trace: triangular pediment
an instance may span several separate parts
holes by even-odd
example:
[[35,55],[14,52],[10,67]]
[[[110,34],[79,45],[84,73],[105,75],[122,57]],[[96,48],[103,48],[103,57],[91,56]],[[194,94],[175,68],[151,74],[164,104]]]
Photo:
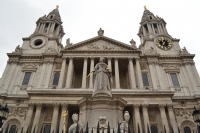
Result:
[[22,67],[22,71],[36,71],[37,69],[37,67],[31,64],[27,64],[29,65],[26,65]]
[[166,72],[180,72],[180,69],[175,66],[171,65],[172,66],[169,66],[166,68],[165,69]]
[[93,38],[74,44],[70,46],[66,47],[65,48],[63,51],[72,50],[78,51],[83,50],[83,51],[90,50],[94,51],[99,50],[109,50],[107,51],[112,50],[116,51],[127,50],[136,50],[137,48],[132,47],[129,45],[118,41],[104,36],[98,36]]

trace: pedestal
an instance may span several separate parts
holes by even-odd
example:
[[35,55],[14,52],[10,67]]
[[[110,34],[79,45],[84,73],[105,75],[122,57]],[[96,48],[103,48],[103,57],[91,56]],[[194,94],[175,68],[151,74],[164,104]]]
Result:
[[123,109],[127,102],[121,98],[117,97],[104,97],[98,96],[100,97],[94,97],[84,98],[78,101],[79,109],[80,107],[79,121],[84,124],[85,126],[88,121],[88,124],[91,131],[92,127],[94,132],[94,129],[96,132],[96,129],[98,122],[99,117],[106,117],[108,123],[109,120],[110,128],[113,129],[113,127],[116,131],[119,120],[120,121],[123,121]]

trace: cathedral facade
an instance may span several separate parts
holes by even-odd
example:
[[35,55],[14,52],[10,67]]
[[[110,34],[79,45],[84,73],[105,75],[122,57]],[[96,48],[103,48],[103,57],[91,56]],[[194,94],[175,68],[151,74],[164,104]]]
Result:
[[[67,39],[66,45],[61,44],[62,38],[65,34],[62,25],[61,17],[57,8],[47,15],[40,17],[37,21],[34,33],[27,38],[23,38],[23,42],[22,46],[17,46],[14,52],[7,54],[9,58],[5,69],[0,81],[0,100],[3,105],[7,103],[10,111],[8,119],[4,123],[3,127],[4,131],[7,127],[10,132],[39,132],[47,133],[62,132],[64,124],[68,127],[73,124],[72,115],[75,113],[83,127],[84,132],[87,121],[89,126],[89,133],[93,128],[95,129],[99,120],[109,121],[111,130],[117,132],[117,123],[124,121],[126,115],[131,117],[127,121],[130,126],[132,132],[137,133],[139,130],[146,133],[150,132],[154,133],[163,131],[178,133],[178,130],[183,133],[189,133],[197,131],[192,115],[194,106],[198,106],[200,102],[200,79],[193,59],[195,55],[189,53],[185,47],[181,49],[179,43],[179,39],[174,38],[168,33],[165,20],[153,14],[149,10],[145,9],[141,20],[138,35],[140,39],[140,44],[137,48],[135,41],[131,40],[129,45],[108,37],[104,36],[104,29],[99,29],[97,36],[75,44],[70,43],[70,39]],[[103,78],[102,81],[109,81],[109,97],[104,95],[96,95],[99,99],[95,101],[95,97],[93,97],[95,80],[94,70],[96,65],[103,56],[110,75],[109,79]],[[62,113],[68,110],[68,114],[65,123]]]

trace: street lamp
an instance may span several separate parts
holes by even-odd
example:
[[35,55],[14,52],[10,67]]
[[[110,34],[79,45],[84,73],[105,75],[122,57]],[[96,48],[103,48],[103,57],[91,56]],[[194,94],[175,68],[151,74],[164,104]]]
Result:
[[6,107],[4,107],[0,105],[0,129],[2,127],[3,123],[2,121],[7,119],[8,118],[9,110],[7,107],[7,103],[5,106]]

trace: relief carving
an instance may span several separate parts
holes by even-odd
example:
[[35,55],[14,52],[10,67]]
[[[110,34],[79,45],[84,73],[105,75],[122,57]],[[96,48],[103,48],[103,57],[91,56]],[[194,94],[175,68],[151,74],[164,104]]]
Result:
[[48,108],[47,110],[46,108],[44,113],[45,115],[44,121],[51,121],[53,116],[53,110]]
[[9,116],[13,116],[12,115],[15,117],[18,115],[19,116],[24,120],[25,120],[27,112],[28,112],[28,108],[22,107],[8,107],[10,111],[9,114]]
[[95,50],[122,50],[125,48],[117,47],[109,43],[103,42],[99,42],[97,43],[92,43],[87,45],[88,49]]
[[185,118],[186,119],[192,118],[192,114],[194,109],[192,108],[176,108],[175,110],[174,108],[175,115],[181,117]]

